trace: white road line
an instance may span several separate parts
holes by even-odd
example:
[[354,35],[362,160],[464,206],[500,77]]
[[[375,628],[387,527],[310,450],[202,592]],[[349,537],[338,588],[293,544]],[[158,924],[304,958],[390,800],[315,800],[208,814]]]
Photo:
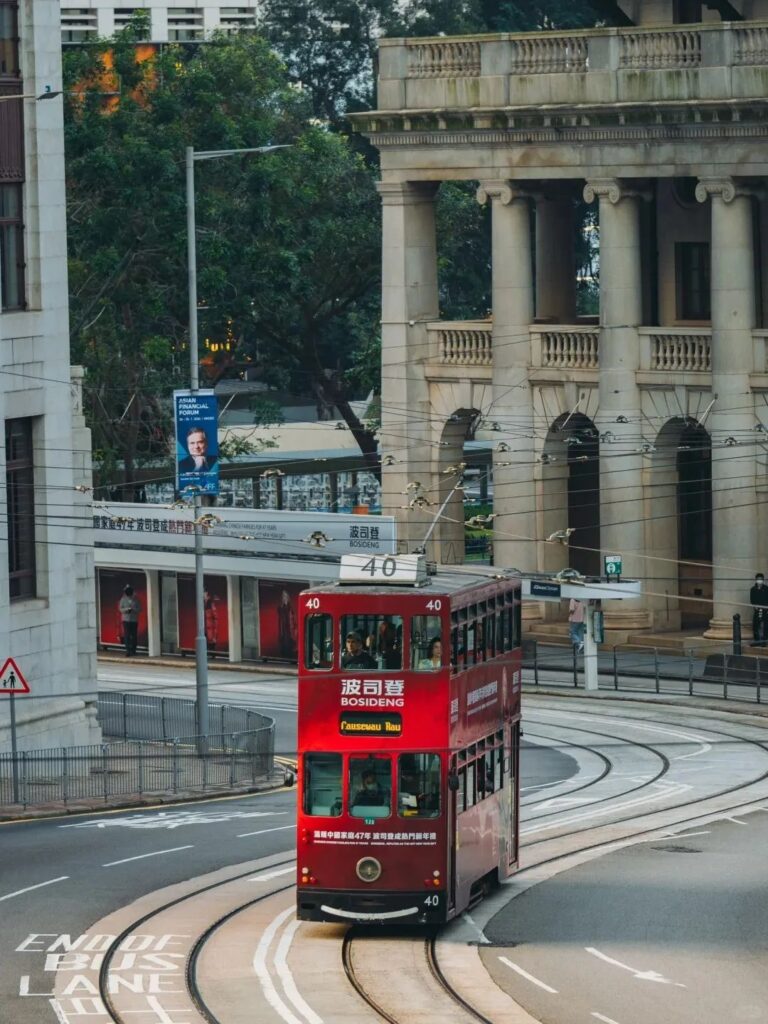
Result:
[[590,1015],[605,1024],[619,1024],[614,1019],[610,1018],[599,1013],[593,1011]]
[[247,880],[251,882],[258,882],[265,881],[296,871],[296,865],[294,864],[288,867],[253,876]]
[[17,891],[9,893],[0,897],[0,902],[5,901],[28,892],[68,879],[70,876],[59,876],[59,877],[27,887]]
[[482,945],[489,944],[489,941],[480,927],[476,923],[468,911],[464,911],[461,916],[466,921],[477,937],[477,941],[478,945]]
[[674,982],[658,972],[651,970],[645,971],[641,971],[626,964],[605,954],[593,947],[585,947],[586,952],[611,965],[619,968],[633,974],[635,979],[686,988],[685,984]]
[[280,831],[289,829],[293,829],[297,826],[293,825],[286,826],[275,828],[266,829],[258,831],[240,834],[236,837],[242,838],[265,834],[271,832]]
[[124,864],[130,862],[161,855],[177,852],[188,849],[193,848],[193,844],[173,848],[165,849],[118,860],[112,862],[108,862],[102,865],[103,868]]
[[530,974],[517,964],[502,956],[499,956],[499,960],[509,967],[514,971],[540,988],[551,994],[558,994],[558,990],[554,989]]
[[748,826],[748,822],[746,822],[734,817],[727,817],[727,816],[721,819],[729,822],[745,826]]
[[306,1024],[296,1017],[285,1003],[278,992],[270,975],[266,960],[268,950],[277,931],[284,921],[291,915],[295,913],[295,908],[292,905],[276,916],[265,930],[259,942],[252,961],[253,968],[261,984],[266,1000],[287,1024]]
[[521,836],[526,836],[539,832],[549,831],[567,825],[577,823],[593,817],[601,817],[649,803],[663,800],[681,795],[692,788],[689,784],[669,783],[659,781],[652,784],[656,791],[647,795],[636,797],[622,803],[612,803],[608,806],[582,812],[569,817],[561,817],[550,823],[543,825],[533,825],[520,829]]
[[282,983],[286,995],[297,1011],[305,1016],[309,1024],[324,1024],[323,1020],[306,1002],[298,991],[291,971],[287,962],[287,957],[296,931],[302,923],[298,920],[292,920],[284,931],[277,948],[274,960],[275,966]]

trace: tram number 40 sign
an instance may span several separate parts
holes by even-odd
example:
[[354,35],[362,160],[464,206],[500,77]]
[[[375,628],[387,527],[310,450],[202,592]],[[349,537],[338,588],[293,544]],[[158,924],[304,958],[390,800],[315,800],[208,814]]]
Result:
[[0,694],[26,694],[30,693],[30,688],[28,683],[15,662],[12,658],[7,658],[0,672]]

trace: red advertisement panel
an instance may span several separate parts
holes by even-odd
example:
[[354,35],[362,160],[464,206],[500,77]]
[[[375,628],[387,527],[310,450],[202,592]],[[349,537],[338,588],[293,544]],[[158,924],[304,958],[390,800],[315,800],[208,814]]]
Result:
[[[204,575],[204,585],[205,631],[208,649],[211,654],[228,653],[228,617],[226,577]],[[190,575],[179,575],[177,579],[178,595],[178,643],[180,649],[194,651],[196,630],[195,577]]]
[[145,574],[141,571],[100,569],[98,570],[99,614],[99,643],[106,646],[118,646],[123,644],[122,621],[119,609],[119,603],[126,585],[131,585],[140,606],[137,635],[137,646],[147,648],[147,595]]
[[296,661],[298,654],[298,596],[306,587],[307,583],[260,581],[259,585],[260,655],[265,658],[276,658]]

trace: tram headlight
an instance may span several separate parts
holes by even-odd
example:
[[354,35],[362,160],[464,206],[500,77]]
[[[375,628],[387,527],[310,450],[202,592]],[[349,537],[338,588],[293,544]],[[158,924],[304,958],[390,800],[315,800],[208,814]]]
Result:
[[380,863],[376,858],[368,856],[360,859],[356,865],[356,873],[359,879],[368,883],[372,883],[378,880],[382,872],[382,868]]

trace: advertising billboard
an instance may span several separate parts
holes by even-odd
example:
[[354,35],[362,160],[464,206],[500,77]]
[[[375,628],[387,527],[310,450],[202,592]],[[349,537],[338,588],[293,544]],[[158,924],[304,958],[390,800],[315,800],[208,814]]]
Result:
[[[228,653],[229,643],[228,622],[227,586],[226,577],[222,576],[204,574],[204,612],[205,632],[208,652],[212,655]],[[195,651],[196,626],[195,577],[190,575],[179,575],[177,580],[178,592],[178,645],[181,650]]]
[[217,400],[212,390],[192,391],[176,390],[174,394],[174,408],[176,447],[176,488],[183,494],[190,495],[195,494],[218,495],[219,489],[218,412]]
[[134,595],[139,603],[137,642],[140,648],[147,648],[147,590],[145,573],[141,571],[123,570],[114,570],[99,568],[98,574],[99,616],[99,643],[104,646],[122,646],[124,642],[122,618],[119,608],[119,603],[127,584],[133,587]]

